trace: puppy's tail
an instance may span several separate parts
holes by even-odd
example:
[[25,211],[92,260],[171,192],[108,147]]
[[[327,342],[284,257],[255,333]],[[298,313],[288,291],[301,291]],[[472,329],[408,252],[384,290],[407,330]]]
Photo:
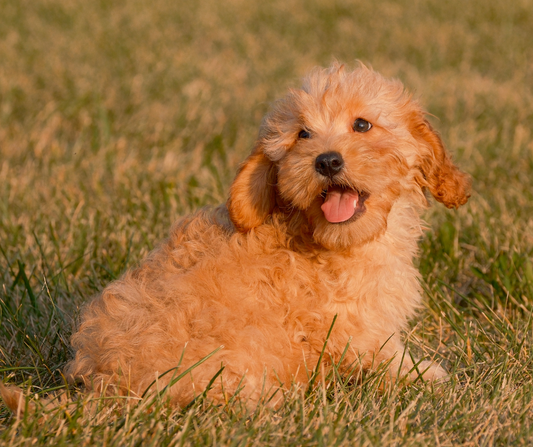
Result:
[[23,415],[25,410],[33,410],[34,404],[29,402],[27,407],[26,405],[26,401],[23,390],[18,387],[14,386],[7,387],[0,381],[0,394],[7,407],[19,418]]

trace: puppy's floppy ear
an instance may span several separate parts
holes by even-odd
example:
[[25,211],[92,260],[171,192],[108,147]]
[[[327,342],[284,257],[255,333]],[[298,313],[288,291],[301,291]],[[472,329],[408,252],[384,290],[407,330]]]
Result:
[[471,181],[469,176],[458,169],[453,163],[450,156],[444,147],[441,138],[426,119],[422,115],[417,113],[415,119],[412,120],[412,134],[419,143],[420,151],[419,155],[418,166],[423,176],[419,181],[422,186],[427,187],[436,200],[442,203],[449,208],[456,208],[465,204],[470,196]]
[[262,224],[273,210],[276,203],[276,190],[277,174],[275,165],[263,152],[262,148],[258,145],[253,152],[245,161],[241,166],[233,183],[230,190],[230,196],[227,203],[230,218],[239,232],[246,232]]

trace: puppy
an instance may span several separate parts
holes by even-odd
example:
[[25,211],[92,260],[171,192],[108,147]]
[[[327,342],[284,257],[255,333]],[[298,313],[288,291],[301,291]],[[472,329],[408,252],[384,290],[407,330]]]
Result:
[[225,206],[201,210],[176,222],[168,238],[138,266],[110,285],[83,310],[79,329],[72,339],[76,358],[67,366],[67,375],[94,390],[140,396],[150,389],[164,389],[173,403],[182,407],[206,390],[209,398],[222,402],[235,394],[253,404],[294,383],[307,386],[323,352],[322,366],[334,364],[347,373],[387,366],[391,380],[399,378],[433,380],[447,376],[440,366],[427,362],[416,365],[405,351],[401,336],[421,303],[419,274],[413,263],[423,226],[419,215],[427,206],[425,190],[450,209],[465,204],[469,196],[469,179],[452,162],[439,137],[425,118],[425,111],[406,93],[400,81],[387,79],[363,65],[351,72],[336,64],[327,69],[314,69],[305,79],[301,88],[290,91],[263,120],[254,150],[240,167]]

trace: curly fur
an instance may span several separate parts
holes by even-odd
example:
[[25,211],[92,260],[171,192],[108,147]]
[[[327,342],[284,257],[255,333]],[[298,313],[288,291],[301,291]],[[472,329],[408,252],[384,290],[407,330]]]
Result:
[[[326,348],[325,363],[343,359],[341,368],[371,369],[386,361],[392,378],[417,376],[410,355],[405,355],[401,335],[421,304],[419,274],[413,263],[422,229],[419,213],[427,207],[426,189],[447,207],[457,207],[468,201],[469,179],[454,166],[439,137],[425,119],[425,113],[397,80],[388,80],[363,65],[351,72],[336,64],[328,69],[315,69],[305,79],[301,89],[290,90],[264,119],[256,146],[237,174],[226,206],[201,210],[176,222],[168,238],[136,268],[112,283],[83,310],[79,330],[71,340],[77,354],[66,370],[69,378],[81,378],[90,389],[106,389],[140,396],[164,371],[177,369],[157,380],[159,390],[177,375],[219,347],[218,352],[169,389],[169,398],[181,407],[203,392],[223,364],[224,370],[207,392],[211,398],[222,402],[241,388],[239,396],[253,403],[295,383],[306,384],[317,363],[335,314],[337,318]],[[343,223],[330,223],[322,210],[324,191],[333,184],[368,194],[363,215]],[[318,155],[333,151],[341,155],[345,165],[333,179],[319,173],[314,163]],[[446,373],[440,366],[426,362],[422,374],[426,380],[444,378]],[[356,118],[363,118],[374,126],[366,133],[356,132],[351,128]],[[298,138],[302,130],[308,131],[310,138]]]

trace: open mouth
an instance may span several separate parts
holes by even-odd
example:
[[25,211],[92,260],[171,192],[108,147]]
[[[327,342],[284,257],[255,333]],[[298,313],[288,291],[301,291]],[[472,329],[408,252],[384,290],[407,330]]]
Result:
[[366,210],[364,203],[369,196],[369,194],[365,192],[337,185],[330,185],[327,189],[323,190],[321,196],[325,200],[321,207],[327,221],[331,223],[346,223],[354,221],[362,215]]

